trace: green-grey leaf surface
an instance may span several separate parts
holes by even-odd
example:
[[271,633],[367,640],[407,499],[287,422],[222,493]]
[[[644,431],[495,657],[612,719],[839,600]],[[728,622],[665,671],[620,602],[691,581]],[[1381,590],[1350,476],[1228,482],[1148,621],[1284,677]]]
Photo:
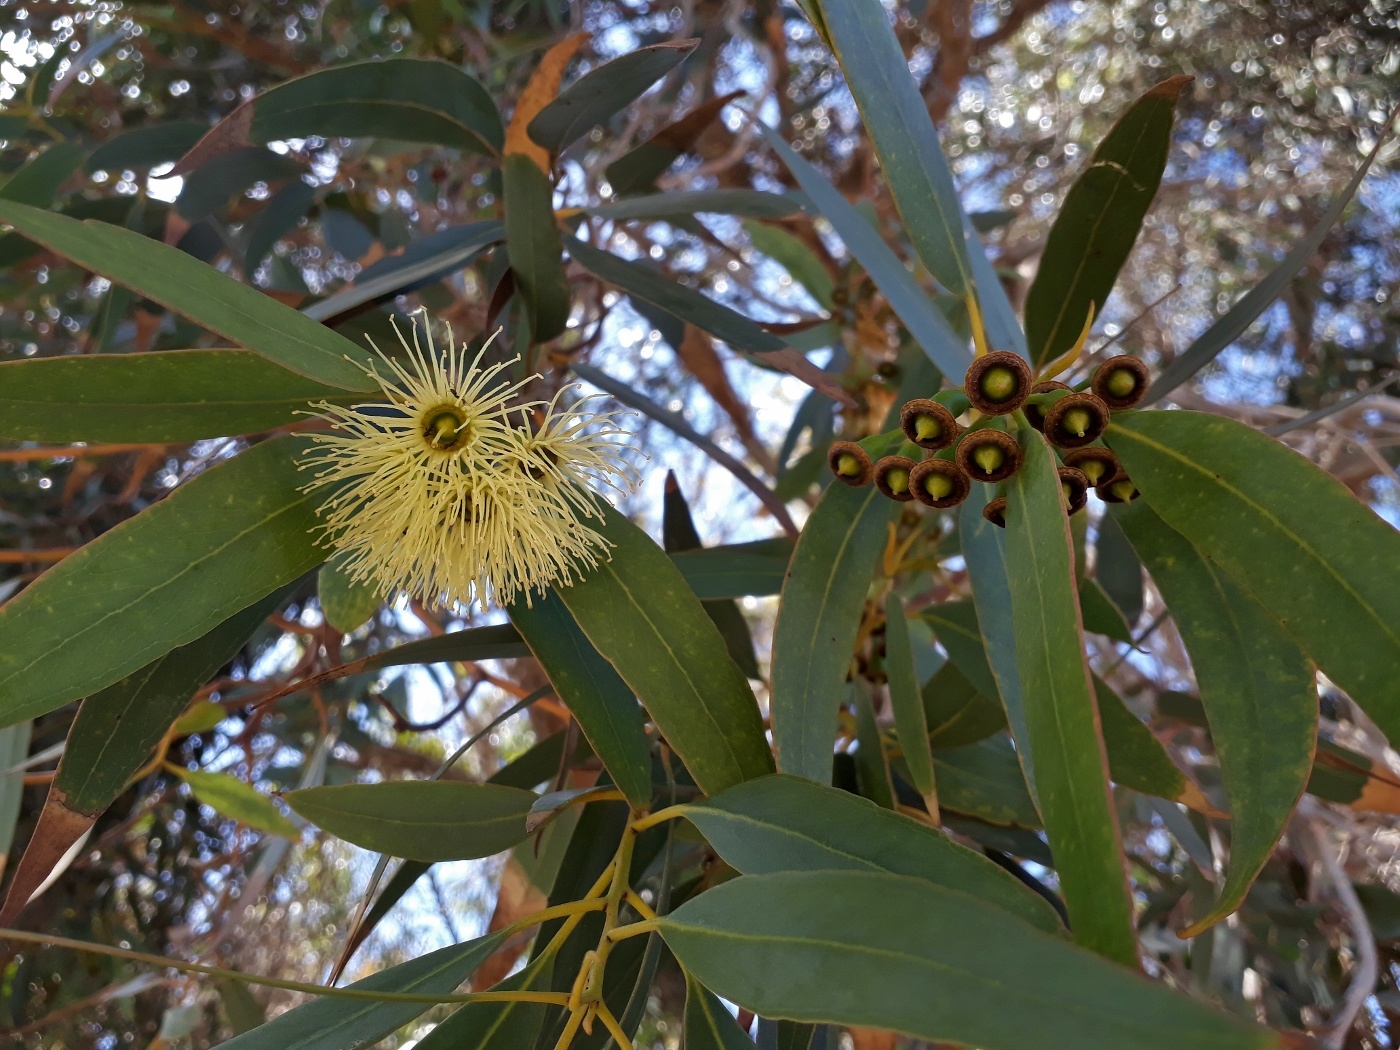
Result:
[[10,770],[24,761],[28,755],[32,726],[31,722],[23,721],[0,729],[0,855],[7,856],[13,843],[25,791],[24,776],[10,774]]
[[[220,1045],[221,1050],[346,1050],[371,1047],[431,1008],[429,1003],[380,1002],[324,996],[282,1014],[271,1021]],[[509,931],[499,931],[483,937],[430,952],[408,962],[378,972],[348,986],[356,991],[401,994],[450,994],[506,940]]]
[[683,1044],[686,1050],[753,1050],[755,1044],[739,1026],[737,1021],[720,1000],[702,986],[690,975],[686,973],[686,994],[683,1018]]
[[951,661],[973,686],[985,696],[998,697],[997,683],[989,665],[978,621],[976,607],[971,600],[944,602],[926,607],[920,614],[932,628],[938,640],[947,651]]
[[675,67],[695,49],[698,39],[665,42],[630,50],[586,73],[563,90],[534,116],[526,129],[531,140],[556,155],[600,124],[604,124],[615,114],[630,104]]
[[925,267],[949,292],[964,298],[976,287],[965,243],[963,216],[952,177],[929,112],[883,6],[863,0],[817,0],[831,44],[871,140],[885,178],[908,235]]
[[96,148],[88,157],[84,167],[89,173],[99,170],[114,171],[133,170],[176,161],[188,151],[209,129],[202,121],[172,121],[163,123],[141,125],[116,135]]
[[64,559],[0,609],[0,725],[37,715],[117,681],[174,648],[201,637],[230,616],[318,565],[325,557],[313,538],[315,498],[299,491],[307,476],[297,468],[297,457],[306,444],[305,438],[287,437],[264,442],[208,470]]
[[921,692],[931,747],[940,748],[953,748],[976,743],[1006,728],[1007,723],[1004,709],[999,699],[981,692],[965,675],[956,661],[949,660],[923,684]]
[[75,142],[56,141],[8,175],[0,185],[0,199],[45,208],[52,203],[59,189],[80,167],[87,151]]
[[1143,559],[1171,611],[1187,649],[1208,721],[1232,815],[1230,861],[1217,904],[1192,925],[1200,931],[1238,908],[1258,872],[1270,856],[1311,774],[1317,735],[1318,701],[1313,669],[1293,638],[1253,597],[1139,499],[1112,512]]
[[691,898],[659,923],[664,938],[683,966],[714,992],[767,1017],[890,1029],[935,1042],[949,1042],[993,1050],[1257,1050],[1279,1046],[1279,1036],[1145,978],[968,895],[907,876],[873,872],[819,871],[743,876]]
[[273,609],[279,596],[273,595],[233,615],[200,638],[170,651],[131,675],[85,698],[75,716],[53,786],[66,808],[92,817],[101,813],[122,793],[171,724],[178,718],[197,689],[244,645],[254,630]]
[[997,826],[1039,829],[1042,822],[1022,776],[1016,750],[1006,735],[994,735],[969,745],[935,748],[933,757],[940,790],[940,804],[943,809],[965,814]]
[[194,322],[305,377],[346,390],[370,390],[374,384],[356,362],[368,359],[358,345],[254,288],[237,281],[180,250],[122,227],[90,221],[85,222],[23,205],[0,201],[0,221],[71,261],[147,297]]
[[1036,795],[1034,764],[1028,745],[1028,732],[1016,653],[1016,625],[1013,617],[1010,588],[1005,557],[1006,531],[990,523],[982,516],[982,508],[996,495],[991,487],[978,485],[963,504],[959,517],[959,537],[973,591],[973,598],[987,663],[992,674],[1017,748],[1016,753],[1032,798]]
[[804,526],[793,554],[783,589],[773,636],[771,715],[779,769],[826,784],[831,778],[833,742],[841,700],[869,584],[885,544],[887,524],[895,506],[871,486],[858,489],[835,483],[827,488]]
[[614,668],[589,642],[555,589],[534,598],[531,607],[517,601],[510,609],[511,618],[549,677],[560,699],[566,704],[609,773],[635,807],[649,807],[652,793],[650,755],[642,709],[633,693]]
[[627,293],[681,318],[728,343],[734,349],[761,353],[783,350],[787,343],[765,331],[750,319],[665,275],[642,262],[624,259],[572,238],[567,245],[571,257],[587,271]]
[[288,793],[284,798],[294,811],[314,825],[362,848],[398,857],[427,862],[480,858],[495,855],[526,839],[525,819],[536,798],[533,792],[503,785],[440,781],[403,781],[310,788]]
[[1137,955],[1131,899],[1090,676],[1083,649],[1069,529],[1053,455],[1040,433],[1026,427],[1018,436],[1026,459],[1008,484],[1005,551],[1016,637],[1017,662],[1029,745],[1036,776],[1036,797],[1052,849],[1072,929],[1078,942],[1124,964],[1135,967]]
[[[514,1001],[500,1002],[475,1002],[466,1004],[417,1041],[415,1050],[522,1050],[532,1046],[549,1007],[542,1004]],[[517,990],[526,987],[538,966],[531,963],[524,970],[493,986],[493,990]]]
[[698,598],[706,601],[749,596],[762,596],[779,594],[795,547],[792,541],[783,537],[674,553],[672,559]]
[[563,243],[553,211],[553,188],[548,178],[531,157],[523,154],[510,154],[503,159],[501,171],[505,211],[505,237],[517,288],[528,310],[532,337],[537,342],[548,341],[561,333],[568,319],[571,303],[571,291],[562,259]]
[[318,571],[318,597],[327,623],[343,634],[351,633],[370,619],[384,602],[384,597],[377,583],[357,581],[341,568],[338,558],[332,558]]
[[1054,909],[1002,868],[926,824],[852,794],[799,777],[781,774],[747,782],[704,802],[683,806],[684,813],[725,861],[745,875],[808,870],[872,870],[912,876],[970,894],[1049,932],[1063,931]]
[[1400,739],[1400,563],[1400,534],[1335,479],[1299,454],[1247,426],[1219,416],[1184,412],[1133,412],[1116,416],[1107,437],[1150,506],[1164,521],[1238,581],[1286,628],[1308,655],[1373,718],[1390,739]]
[[855,209],[822,173],[788,146],[775,131],[761,124],[760,129],[769,145],[777,154],[812,201],[817,211],[829,221],[852,255],[866,271],[920,347],[945,375],[961,376],[973,360],[966,341],[957,335],[946,318],[898,257],[860,212]]
[[1112,688],[1095,675],[1094,681],[1096,705],[1098,709],[1111,778],[1116,783],[1140,792],[1175,801],[1180,799],[1187,786],[1186,776],[1172,762],[1165,749],[1152,732],[1127,706]]
[[490,95],[477,79],[452,64],[434,59],[406,57],[365,61],[328,67],[278,85],[254,99],[248,138],[259,144],[291,138],[376,136],[406,142],[440,145],[481,153],[498,153],[504,141],[504,130]]
[[586,208],[590,215],[617,220],[663,218],[674,216],[692,216],[703,213],[747,216],[751,218],[784,218],[798,211],[800,205],[793,197],[773,192],[740,188],[724,188],[711,190],[675,191],[626,198]]
[[1076,343],[1091,308],[1100,313],[1132,248],[1164,172],[1170,145],[1176,101],[1190,78],[1176,75],[1150,89],[1119,118],[1095,149],[1068,192],[1046,240],[1037,275],[1026,295],[1025,311],[1027,339],[1033,363],[1039,366],[1056,359]]
[[184,770],[180,774],[200,802],[211,807],[223,816],[237,820],[265,833],[296,839],[299,835],[298,827],[280,812],[270,798],[242,780],[228,773],[196,770]]
[[1115,604],[1095,578],[1086,576],[1079,581],[1078,594],[1085,631],[1102,635],[1125,644],[1132,643],[1132,634],[1122,612]]
[[891,590],[886,599],[886,649],[885,666],[888,677],[888,691],[901,751],[916,789],[936,811],[936,788],[933,762],[929,746],[929,731],[915,668],[907,621],[899,595]]
[[820,306],[830,309],[835,285],[832,276],[808,244],[794,234],[779,226],[745,219],[743,226],[757,250],[780,264],[812,297]]
[[345,390],[310,380],[248,350],[208,350],[67,356],[0,363],[0,436],[11,440],[53,442],[182,442],[265,430],[296,421],[314,400],[349,401]]
[[674,563],[642,530],[609,506],[595,529],[614,546],[611,559],[598,565],[580,581],[557,591],[580,628],[637,696],[703,791],[709,795],[773,769],[757,703],[747,680],[729,655],[724,641]]
[[1131,627],[1141,618],[1144,605],[1144,593],[1142,564],[1114,515],[1106,514],[1099,519],[1095,555],[1095,577]]
[[364,670],[377,670],[385,667],[446,662],[468,662],[491,659],[513,659],[530,656],[531,652],[517,630],[511,624],[492,624],[425,638],[388,649],[366,658]]

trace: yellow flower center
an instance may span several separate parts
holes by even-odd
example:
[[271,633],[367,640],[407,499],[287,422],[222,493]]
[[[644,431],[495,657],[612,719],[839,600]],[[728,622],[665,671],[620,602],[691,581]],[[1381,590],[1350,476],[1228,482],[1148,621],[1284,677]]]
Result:
[[422,432],[425,442],[435,451],[448,452],[455,451],[465,445],[468,439],[470,430],[465,417],[456,406],[445,405],[436,407],[423,414],[424,422]]

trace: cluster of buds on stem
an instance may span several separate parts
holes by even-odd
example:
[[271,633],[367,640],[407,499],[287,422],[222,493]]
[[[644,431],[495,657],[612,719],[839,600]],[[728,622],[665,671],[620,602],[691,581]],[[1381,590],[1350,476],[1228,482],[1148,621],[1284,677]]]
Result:
[[[1063,464],[1058,470],[1067,509],[1072,514],[1084,508],[1090,487],[1107,502],[1127,502],[1139,494],[1112,451],[1096,443],[1107,429],[1112,412],[1133,407],[1145,396],[1148,383],[1147,367],[1136,357],[1118,356],[1102,363],[1080,390],[1051,379],[1036,380],[1026,359],[1005,350],[979,355],[966,372],[962,388],[908,401],[900,411],[900,428],[908,443],[900,453],[874,459],[862,444],[838,440],[829,448],[828,463],[838,481],[857,487],[873,482],[885,497],[901,502],[917,501],[935,509],[953,508],[968,498],[974,481],[996,485],[1015,475],[1024,459],[1021,447],[1006,425],[1007,416],[1039,431],[1060,451]],[[997,525],[1004,525],[1005,498],[988,502],[983,514]],[[958,417],[970,413],[975,421],[963,426]],[[885,438],[870,439],[887,448]]]

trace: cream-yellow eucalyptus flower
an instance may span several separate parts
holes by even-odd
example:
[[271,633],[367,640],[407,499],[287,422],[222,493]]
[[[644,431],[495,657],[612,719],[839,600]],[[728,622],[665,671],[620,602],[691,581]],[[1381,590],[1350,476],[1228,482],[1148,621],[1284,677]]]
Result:
[[469,361],[465,345],[438,354],[425,318],[414,324],[412,345],[402,337],[407,364],[383,356],[368,371],[380,386],[384,399],[347,408],[321,402],[312,406],[334,424],[336,433],[312,436],[317,448],[302,465],[318,471],[308,489],[328,488],[331,493],[319,509],[325,541],[343,554],[341,566],[355,580],[422,600],[431,607],[527,601],[552,584],[568,585],[608,557],[608,544],[587,522],[603,513],[594,486],[626,493],[636,484],[635,474],[622,455],[628,433],[617,426],[614,413],[590,411],[593,396],[563,407],[563,390],[549,402],[518,402],[524,382],[509,382],[504,372],[512,362],[482,366],[488,344]]

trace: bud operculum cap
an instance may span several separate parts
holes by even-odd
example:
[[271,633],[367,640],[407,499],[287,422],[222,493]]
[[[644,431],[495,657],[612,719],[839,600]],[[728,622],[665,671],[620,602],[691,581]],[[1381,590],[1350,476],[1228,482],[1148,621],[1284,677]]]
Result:
[[1009,351],[994,351],[978,357],[968,369],[965,377],[964,390],[972,405],[986,415],[1001,415],[1013,412],[1022,406],[1031,392],[1033,377],[1028,362],[1019,355]]
[[828,464],[835,477],[844,483],[853,487],[862,487],[870,482],[873,470],[871,460],[867,452],[859,445],[853,442],[841,440],[832,443],[828,452]]
[[1092,391],[1112,410],[1128,409],[1140,402],[1147,393],[1149,376],[1147,367],[1139,358],[1129,355],[1120,355],[1105,361],[1098,366],[1093,375],[1091,385]]
[[[1046,406],[1027,404],[1023,410],[1028,422],[1037,430],[1044,433],[1044,421]],[[1062,382],[1054,380],[1038,382],[1031,389],[1031,395],[1060,390],[1071,392],[1072,388]]]
[[907,457],[894,455],[883,457],[874,464],[874,479],[876,486],[883,495],[900,502],[908,502],[914,498],[910,486],[911,475],[917,464]]
[[1007,507],[1007,498],[999,497],[985,504],[982,514],[985,519],[1000,528],[1006,528],[1005,515]]
[[900,425],[907,438],[924,449],[935,451],[948,447],[956,441],[962,429],[953,414],[948,408],[934,400],[921,398],[909,401],[901,408]]
[[1003,431],[989,428],[969,432],[964,435],[957,448],[955,457],[957,465],[972,479],[988,483],[1000,482],[1014,475],[1021,465],[1022,451],[1014,437]]
[[960,505],[970,493],[971,487],[968,477],[954,462],[942,459],[931,459],[919,462],[911,473],[910,485],[914,498],[925,505],[938,509],[944,509]]
[[1076,448],[1088,445],[1098,439],[1108,427],[1110,413],[1107,405],[1095,394],[1088,392],[1077,392],[1060,399],[1048,407],[1044,416],[1044,434],[1051,443],[1063,448]]
[[1087,477],[1089,485],[1098,486],[1112,482],[1122,471],[1121,463],[1113,451],[1101,446],[1091,446],[1070,451],[1064,457],[1065,465],[1076,468]]
[[1057,471],[1067,508],[1067,512],[1072,515],[1083,509],[1087,502],[1087,491],[1089,487],[1089,478],[1080,470],[1071,466],[1060,466]]

